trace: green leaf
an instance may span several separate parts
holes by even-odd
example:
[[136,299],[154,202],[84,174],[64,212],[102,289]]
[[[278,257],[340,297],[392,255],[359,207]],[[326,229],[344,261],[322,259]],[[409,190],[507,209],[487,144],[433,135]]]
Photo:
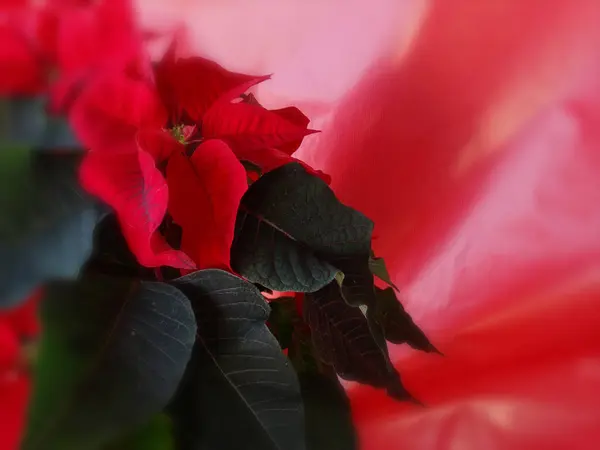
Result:
[[170,418],[163,413],[152,418],[148,423],[129,435],[106,447],[102,450],[175,450],[175,444],[172,433],[172,424]]
[[152,269],[141,266],[135,256],[131,251],[127,242],[121,231],[121,226],[115,214],[111,213],[102,219],[95,229],[93,243],[94,251],[82,270],[82,272],[109,275],[116,277],[122,277],[135,278],[149,280],[155,280],[154,272]]
[[368,264],[373,223],[359,212],[342,204],[324,181],[308,172],[299,163],[290,163],[267,173],[252,185],[243,197],[236,225],[236,233],[232,249],[232,265],[234,269],[248,279],[277,291],[313,292],[328,284],[335,276],[338,270],[345,272],[344,267],[350,267],[360,261]]
[[435,353],[442,354],[433,345],[421,329],[415,324],[410,315],[406,312],[392,288],[381,289],[377,288],[377,301],[376,306],[373,311],[373,319],[380,324],[386,340],[395,344],[402,344],[406,343],[415,349],[430,353]]
[[351,415],[350,404],[345,392],[337,377],[332,378],[324,375],[312,373],[304,373],[299,376],[305,410],[306,422],[307,448],[311,450],[349,450],[358,449],[358,443]]
[[18,97],[16,98],[4,98],[0,99],[0,149],[8,149],[16,146],[23,147],[36,147],[42,140],[46,129],[47,119],[45,111],[45,102],[43,98],[39,97]]
[[350,412],[350,405],[344,389],[341,385],[335,372],[331,366],[320,364],[315,357],[315,349],[312,343],[310,329],[304,322],[297,311],[294,298],[285,298],[271,302],[272,311],[276,304],[287,311],[285,315],[277,316],[278,322],[283,322],[293,328],[292,341],[287,353],[298,374],[305,412],[305,420],[307,448],[311,450],[351,450],[357,448],[357,442]]
[[[232,268],[249,280],[273,290],[280,291],[310,292],[316,290],[330,282],[335,276],[337,269],[326,262],[316,257],[311,249],[291,238],[271,224],[243,210],[238,215],[236,222],[235,236],[231,251],[231,260]],[[260,180],[252,185],[258,185]]]
[[145,282],[101,276],[90,276],[76,283],[54,283],[47,287],[47,296],[42,303],[41,313],[43,334],[35,376],[34,391],[23,450],[98,450],[116,438],[142,425],[165,407],[174,394],[182,377],[191,354],[196,332],[196,324],[189,301],[178,289],[165,283]]
[[66,118],[61,116],[49,115],[46,110],[46,98],[38,96],[39,97],[16,97],[0,99],[0,151],[16,147],[23,147],[32,148],[38,151],[45,151],[57,149],[81,150],[80,145],[72,131]]
[[412,400],[412,396],[408,393],[402,384],[399,375],[391,363],[385,343],[372,334],[371,328],[365,316],[358,307],[353,307],[347,304],[342,297],[337,283],[333,283],[312,294],[306,294],[304,302],[304,318],[310,329],[315,350],[321,360],[325,363],[333,366],[337,374],[344,379],[370,385],[376,388],[386,389],[389,395],[400,400]]
[[0,308],[12,306],[25,299],[40,283],[53,278],[73,278],[77,276],[81,266],[91,254],[93,231],[103,212],[97,202],[79,187],[77,176],[79,156],[71,153],[52,154],[37,153],[17,147],[0,151],[0,250]]
[[305,448],[303,411],[299,385],[296,375],[265,323],[269,316],[269,306],[256,288],[242,279],[221,270],[202,270],[172,282],[191,300],[198,323],[198,336],[192,360],[179,393],[170,409],[174,422],[179,449],[222,449],[301,450]]
[[289,348],[292,342],[292,338],[294,329],[294,321],[297,317],[296,306],[294,297],[280,297],[270,302],[270,308],[271,310],[268,322],[270,329],[283,349]]
[[383,258],[373,257],[369,259],[369,267],[372,274],[386,283],[397,291],[399,290],[392,281]]

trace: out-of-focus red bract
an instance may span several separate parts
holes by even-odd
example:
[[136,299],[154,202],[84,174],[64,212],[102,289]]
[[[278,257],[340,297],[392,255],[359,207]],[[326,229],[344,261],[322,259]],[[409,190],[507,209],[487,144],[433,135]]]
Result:
[[36,338],[39,331],[37,308],[42,292],[38,290],[18,308],[0,312],[0,448],[8,450],[17,449],[22,436],[25,423],[27,404],[29,398],[31,382],[28,372],[29,368],[24,365],[21,349],[22,342]]

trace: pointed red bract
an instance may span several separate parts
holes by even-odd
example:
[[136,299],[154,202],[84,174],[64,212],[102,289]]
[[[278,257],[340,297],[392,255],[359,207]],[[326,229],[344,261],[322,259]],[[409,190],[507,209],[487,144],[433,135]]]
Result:
[[159,164],[169,159],[170,156],[174,153],[184,151],[184,146],[173,137],[168,131],[160,129],[143,129],[138,132],[137,137],[138,147],[151,155],[156,163]]
[[54,1],[47,4],[38,28],[38,40],[42,45],[47,59],[52,61],[56,67],[59,77],[51,86],[50,99],[50,109],[57,114],[67,112],[73,99],[77,96],[81,87],[95,78],[99,72],[114,70],[122,70],[133,63],[146,65],[146,71],[150,74],[150,65],[143,46],[143,33],[136,27],[132,7],[130,0],[104,0],[99,2],[87,1]]
[[169,200],[169,211],[174,221],[182,227],[182,248],[196,263],[198,269],[213,268],[220,268],[231,271],[230,264],[230,249],[232,244],[236,217],[241,198],[247,189],[247,181],[244,168],[226,144],[218,140],[210,140],[201,144],[190,158],[181,153],[176,153],[170,158],[167,168],[167,180],[171,194]]
[[177,268],[193,268],[194,264],[184,253],[170,248],[157,231],[165,215],[169,196],[166,182],[157,168],[151,155],[138,149],[134,141],[129,148],[114,152],[100,150],[89,152],[82,164],[80,172],[81,184],[87,191],[98,197],[113,208],[119,220],[123,234],[139,263],[147,267],[169,266]]
[[232,103],[218,102],[211,107],[204,117],[202,124],[202,133],[205,138],[221,139],[228,143],[237,155],[239,151],[245,154],[253,151],[268,148],[276,148],[297,141],[305,136],[317,132],[296,125],[276,114],[261,107],[244,103]]
[[[272,110],[271,112],[302,128],[307,129],[310,122],[310,119],[305,115],[296,107],[287,107],[282,109]],[[299,148],[303,141],[303,137],[296,140],[278,147],[278,149],[289,155],[291,155]]]
[[200,57],[178,58],[176,54],[176,47],[177,43],[175,40],[155,69],[156,82],[164,103],[177,121],[181,120],[184,113],[195,122],[199,122],[208,109],[218,100],[228,102],[238,97],[251,87],[269,78],[271,76],[253,76],[231,72],[214,62]]
[[147,81],[134,79],[120,72],[111,72],[102,75],[86,86],[76,100],[70,112],[70,123],[80,141],[87,147],[93,149],[101,148],[110,151],[112,147],[118,147],[123,141],[127,145],[132,142],[138,130],[144,127],[160,129],[166,121],[166,113],[155,91]]

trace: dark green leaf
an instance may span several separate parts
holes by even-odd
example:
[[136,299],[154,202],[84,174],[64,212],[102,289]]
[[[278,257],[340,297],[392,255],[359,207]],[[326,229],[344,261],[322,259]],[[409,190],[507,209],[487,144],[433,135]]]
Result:
[[308,450],[351,450],[359,448],[352,420],[349,401],[343,388],[336,377],[333,378],[313,373],[306,373],[299,376],[305,410],[306,423],[307,445]]
[[196,324],[189,301],[179,290],[168,284],[96,276],[74,283],[54,283],[47,288],[47,297],[42,303],[42,325],[44,330],[35,377],[34,395],[31,407],[24,450],[90,450],[99,449],[121,435],[135,429],[163,409],[173,396],[182,377],[191,354],[196,332]]
[[296,306],[294,297],[282,297],[271,301],[270,306],[271,311],[268,322],[270,329],[280,344],[281,348],[289,348],[292,342],[292,337],[294,329],[294,321],[297,315]]
[[440,353],[432,344],[420,328],[415,324],[410,315],[406,312],[392,288],[381,289],[377,288],[377,302],[374,311],[374,319],[381,325],[385,338],[390,342],[397,344],[401,344],[405,343],[418,350],[432,353]]
[[321,360],[325,363],[333,366],[336,372],[344,379],[370,385],[374,387],[386,389],[389,395],[400,400],[408,400],[413,399],[402,385],[399,375],[391,363],[386,348],[381,348],[381,343],[373,336],[368,322],[365,316],[358,307],[353,307],[347,304],[342,297],[337,283],[334,282],[313,294],[306,294],[304,302],[304,317],[310,328],[315,349]]
[[267,173],[252,185],[243,197],[236,227],[236,236],[232,250],[232,265],[241,274],[252,281],[258,282],[272,289],[282,291],[313,292],[327,284],[335,277],[336,270],[331,265],[344,272],[337,262],[361,260],[368,264],[373,223],[362,214],[342,204],[324,181],[308,172],[299,163],[290,163]]
[[192,302],[198,323],[198,336],[192,361],[186,373],[184,382],[171,409],[181,450],[203,449],[235,450],[239,449],[282,450],[300,450],[305,448],[303,410],[297,377],[274,337],[265,325],[269,315],[269,306],[254,286],[231,274],[220,270],[203,270],[181,278],[173,282]]
[[0,151],[17,146],[31,148],[44,151],[58,149],[65,149],[74,150],[79,149],[80,145],[73,133],[66,118],[47,114],[46,107],[46,99],[42,97],[16,97],[12,98],[5,98],[0,100]]
[[72,278],[78,275],[81,266],[89,256],[92,249],[93,231],[102,214],[99,205],[79,187],[77,176],[79,156],[68,153],[61,154],[35,153],[17,148],[0,151],[0,250],[0,307],[11,306],[24,299],[43,281],[54,278]]
[[368,257],[364,255],[357,256],[334,258],[330,258],[331,263],[343,272],[344,276],[341,285],[341,292],[344,299],[349,305],[356,306],[366,305],[371,306],[375,304],[374,278],[369,268],[369,262]]
[[154,274],[153,270],[142,266],[138,263],[137,259],[130,250],[128,245],[121,231],[121,227],[114,213],[109,214],[98,224],[94,233],[94,250],[91,257],[84,267],[83,272],[110,275],[117,277],[125,277],[145,279],[154,279]]
[[47,116],[45,110],[45,100],[40,97],[18,97],[16,98],[4,98],[0,100],[0,148],[5,149],[17,146],[24,147],[37,147],[42,140],[46,130],[47,120]]
[[134,432],[103,449],[104,450],[175,450],[175,445],[172,433],[172,423],[168,416],[161,414],[152,418],[151,421]]
[[373,257],[369,259],[369,267],[372,274],[387,284],[392,287],[397,291],[399,290],[392,281],[383,258]]
[[271,224],[243,210],[238,213],[236,224],[236,233],[231,252],[231,260],[232,268],[249,280],[262,285],[272,290],[283,291],[308,292],[316,290],[329,283],[335,276],[338,270],[326,262],[317,258],[312,250],[291,238]]

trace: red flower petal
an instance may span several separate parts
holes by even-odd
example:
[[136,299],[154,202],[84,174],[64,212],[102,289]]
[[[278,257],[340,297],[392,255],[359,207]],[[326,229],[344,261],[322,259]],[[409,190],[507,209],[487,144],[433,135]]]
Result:
[[2,25],[0,28],[0,60],[0,95],[5,96],[9,95],[38,93],[44,84],[44,79],[41,64],[33,50],[24,33],[11,25]]
[[241,198],[247,189],[247,182],[244,168],[224,141],[210,140],[201,144],[189,159],[182,153],[173,154],[167,167],[167,180],[171,193],[169,200],[169,210],[175,222],[182,226],[182,249],[193,258],[199,269],[210,268],[222,268],[230,271],[230,250],[233,239],[236,216]]
[[19,351],[19,341],[16,333],[11,326],[9,322],[0,315],[0,377],[3,372],[13,367],[18,359]]
[[14,371],[6,371],[0,374],[0,396],[1,400],[0,405],[0,444],[0,448],[4,450],[18,450],[24,428],[28,401],[30,393],[31,383],[27,375]]
[[[274,113],[285,119],[289,122],[294,124],[302,128],[307,129],[310,122],[310,119],[305,115],[296,107],[287,107],[282,109],[274,110],[270,111]],[[298,139],[298,140],[279,146],[279,150],[280,150],[289,155],[292,155],[300,146],[302,142],[303,138]]]
[[202,133],[205,138],[221,139],[227,142],[235,152],[249,152],[266,148],[277,148],[295,142],[307,135],[317,132],[296,125],[276,114],[261,107],[243,103],[232,103],[218,102],[210,108],[205,115],[202,124]]
[[138,131],[137,138],[138,146],[153,157],[157,165],[165,161],[174,153],[184,150],[184,146],[180,143],[168,132],[164,130],[154,129],[146,129]]
[[200,121],[207,110],[219,99],[227,102],[238,97],[251,87],[271,77],[265,76],[260,77],[230,72],[214,62],[200,57],[192,57],[178,60],[175,54],[175,45],[172,45],[155,69],[156,81],[164,103],[175,117],[177,121],[181,120],[184,111],[189,118],[196,122]]
[[148,267],[167,266],[178,268],[193,268],[193,264],[186,255],[169,247],[157,231],[165,215],[168,199],[168,190],[165,180],[157,168],[151,155],[138,149],[133,142],[128,150],[118,152],[90,151],[81,165],[80,179],[84,188],[104,201],[114,209],[119,219],[123,233],[131,249],[141,264]]
[[148,82],[130,78],[119,72],[111,72],[97,78],[87,86],[76,100],[70,112],[70,121],[78,137],[87,147],[109,149],[123,142],[129,144],[139,128],[143,127],[156,128],[161,128],[166,121],[166,113],[156,93]]
[[50,10],[56,15],[57,21],[56,51],[59,65],[61,71],[70,73],[95,67],[106,64],[118,65],[132,55],[140,52],[142,48],[142,32],[136,28],[131,2],[126,0],[104,0],[92,5],[91,2],[62,2],[53,6]]
[[11,326],[16,336],[23,338],[32,338],[38,335],[40,328],[37,312],[38,305],[43,295],[43,289],[37,289],[34,293],[27,298],[24,303],[17,307],[0,313],[0,322],[5,321]]

